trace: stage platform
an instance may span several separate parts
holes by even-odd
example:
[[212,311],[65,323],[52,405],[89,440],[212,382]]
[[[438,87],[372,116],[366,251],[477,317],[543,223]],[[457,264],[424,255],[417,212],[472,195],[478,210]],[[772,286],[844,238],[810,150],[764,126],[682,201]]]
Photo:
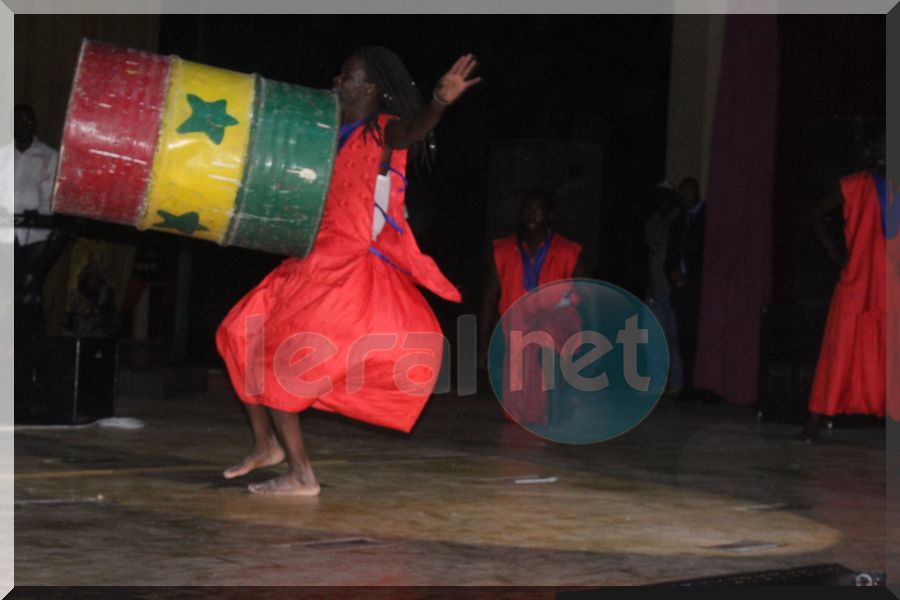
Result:
[[212,371],[206,393],[164,397],[119,397],[116,416],[141,419],[144,428],[17,428],[15,436],[15,581],[19,586],[555,586],[640,585],[834,562],[860,571],[885,571],[884,429],[877,427],[823,430],[818,445],[793,442],[795,425],[758,422],[751,408],[663,400],[644,422],[616,440],[596,445],[568,446],[545,441],[503,420],[489,389],[475,396],[435,395],[411,436],[370,427],[335,416],[310,411],[301,422],[322,491],[317,498],[261,497],[246,492],[246,485],[281,472],[282,466],[227,482],[220,473],[250,450],[251,436],[243,412],[222,373]]

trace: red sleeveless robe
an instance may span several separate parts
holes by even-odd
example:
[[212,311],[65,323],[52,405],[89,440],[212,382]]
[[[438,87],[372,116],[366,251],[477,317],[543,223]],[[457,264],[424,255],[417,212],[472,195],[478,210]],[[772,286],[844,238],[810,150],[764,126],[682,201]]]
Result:
[[884,417],[886,390],[885,317],[886,297],[885,246],[877,189],[869,171],[849,175],[841,180],[841,190],[844,198],[843,211],[845,222],[844,232],[848,254],[848,259],[833,294],[811,392],[809,411],[828,416],[840,414],[868,414]]
[[[524,284],[522,263],[516,236],[493,240],[493,254],[501,291],[499,311],[502,316],[514,302],[527,293]],[[541,269],[538,282],[539,286],[555,281],[571,278],[574,269],[581,251],[581,245],[558,234],[554,233],[551,239],[551,244]]]
[[[581,319],[574,305],[557,309],[557,304],[567,292],[567,287],[559,286],[552,296],[546,293],[530,297],[508,314],[508,309],[518,300],[528,293],[524,285],[522,261],[516,235],[493,241],[495,265],[501,290],[499,305],[500,315],[507,315],[503,322],[505,337],[509,340],[509,332],[513,330],[546,332],[552,337],[557,353],[569,337],[580,330]],[[508,420],[511,414],[516,421],[542,426],[547,424],[548,396],[541,388],[543,375],[539,366],[539,348],[531,343],[522,350],[521,384],[511,385],[511,355],[508,349],[505,358],[504,379],[502,403]],[[571,278],[581,251],[581,245],[554,233],[539,275],[538,286]]]
[[[342,414],[368,423],[410,432],[432,392],[442,360],[443,336],[432,310],[415,285],[419,284],[448,300],[460,302],[459,292],[443,275],[431,258],[421,253],[404,218],[404,181],[392,174],[389,214],[403,229],[402,234],[386,224],[375,243],[371,241],[375,184],[384,147],[358,126],[337,154],[320,228],[312,251],[304,258],[288,258],[232,308],[217,330],[216,342],[237,393],[243,402],[296,413],[310,407]],[[390,166],[405,173],[406,152],[394,150]],[[392,116],[378,115],[382,131]]]

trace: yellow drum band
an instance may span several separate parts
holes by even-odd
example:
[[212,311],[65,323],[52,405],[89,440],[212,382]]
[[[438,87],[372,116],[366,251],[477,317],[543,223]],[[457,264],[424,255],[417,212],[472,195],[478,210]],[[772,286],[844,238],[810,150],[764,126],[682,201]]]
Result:
[[255,76],[192,63],[173,56],[168,89],[145,209],[139,228],[154,229],[187,235],[222,243],[234,211],[236,196],[241,186],[250,137],[255,85]]

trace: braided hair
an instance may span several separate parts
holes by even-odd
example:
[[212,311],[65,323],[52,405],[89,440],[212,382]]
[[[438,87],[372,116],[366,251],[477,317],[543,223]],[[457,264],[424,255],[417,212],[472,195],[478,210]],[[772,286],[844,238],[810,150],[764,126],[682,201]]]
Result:
[[[368,81],[378,87],[378,112],[396,115],[402,119],[412,118],[422,109],[424,102],[422,95],[401,59],[390,49],[380,46],[362,46],[354,53],[364,61]],[[410,155],[416,165],[428,171],[434,163],[436,148],[433,132],[429,132],[424,140],[415,143],[409,150]],[[377,121],[377,115],[372,115],[367,118],[364,131],[373,135],[382,143],[382,132]]]

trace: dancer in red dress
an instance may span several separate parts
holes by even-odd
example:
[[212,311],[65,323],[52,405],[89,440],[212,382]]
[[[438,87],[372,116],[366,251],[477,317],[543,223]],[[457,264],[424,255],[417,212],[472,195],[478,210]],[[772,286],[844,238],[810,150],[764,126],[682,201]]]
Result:
[[407,147],[425,159],[433,148],[429,137],[445,109],[480,79],[470,77],[477,65],[473,55],[462,56],[436,84],[431,100],[425,106],[403,63],[393,52],[381,47],[362,47],[348,58],[333,83],[341,109],[341,134],[323,217],[313,250],[306,258],[288,258],[233,308],[218,329],[216,341],[237,394],[245,404],[254,436],[254,450],[241,462],[223,472],[228,479],[288,460],[288,474],[248,488],[256,494],[317,495],[319,488],[302,441],[298,413],[311,407],[406,432],[411,430],[432,391],[441,361],[443,339],[437,320],[416,285],[422,285],[447,300],[460,301],[459,292],[441,273],[432,259],[421,253],[404,218],[404,196]]
[[[887,183],[885,171],[885,140],[883,132],[874,145],[875,168],[845,176],[840,183],[840,190],[824,199],[814,212],[814,225],[816,233],[831,258],[841,269],[841,275],[832,298],[809,402],[810,419],[798,439],[807,443],[815,440],[821,416],[834,416],[840,414],[866,414],[881,417],[885,415],[886,394],[885,315],[886,299],[885,240],[897,236],[898,221],[891,188]],[[823,223],[824,217],[840,208],[843,212],[847,255],[846,259],[839,253],[827,235]]]

